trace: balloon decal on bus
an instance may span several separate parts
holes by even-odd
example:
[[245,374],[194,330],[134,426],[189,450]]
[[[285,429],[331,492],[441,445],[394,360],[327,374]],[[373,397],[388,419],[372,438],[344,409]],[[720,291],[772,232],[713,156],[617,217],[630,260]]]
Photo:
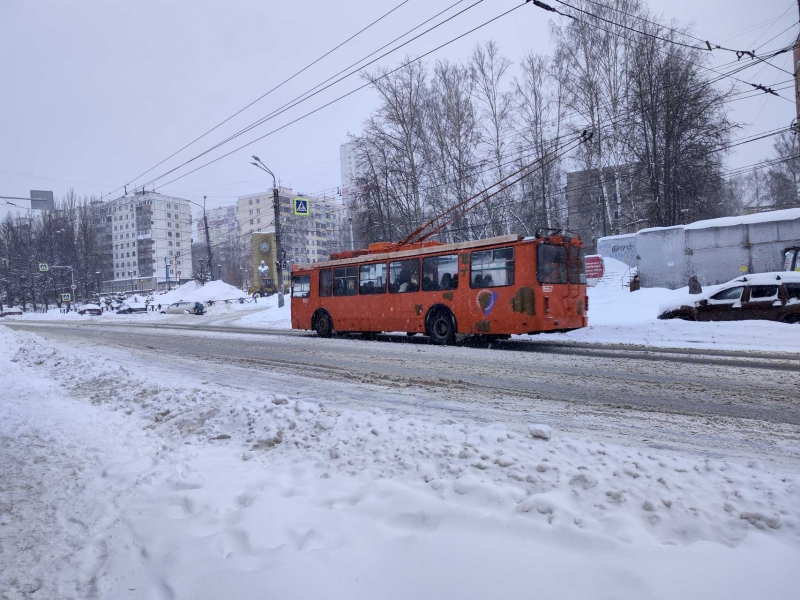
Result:
[[476,301],[481,308],[485,316],[489,316],[491,313],[499,293],[490,291],[485,289],[479,291],[476,297]]

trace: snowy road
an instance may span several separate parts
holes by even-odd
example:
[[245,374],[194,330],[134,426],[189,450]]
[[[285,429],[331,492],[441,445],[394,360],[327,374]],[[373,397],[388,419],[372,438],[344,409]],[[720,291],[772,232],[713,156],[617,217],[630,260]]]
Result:
[[553,598],[704,599],[795,598],[800,581],[795,565],[800,561],[800,429],[793,383],[797,357],[729,353],[693,354],[513,343],[500,350],[465,346],[442,348],[419,342],[372,341],[121,326],[20,323],[0,328],[0,479],[0,598],[211,600],[258,597],[305,598],[528,598],[534,591]]
[[[491,349],[478,345],[442,348],[428,346],[423,339],[388,338],[374,342],[345,338],[323,340],[294,332],[264,334],[204,331],[107,325],[17,324],[12,327],[36,332],[55,342],[82,345],[144,367],[146,359],[157,355],[165,376],[175,368],[201,376],[202,380],[255,392],[266,388],[288,394],[301,385],[303,393],[315,393],[347,403],[418,415],[441,414],[483,422],[501,421],[515,427],[539,418],[571,434],[582,433],[708,456],[756,457],[800,471],[800,400],[796,390],[800,356],[781,354],[642,349],[526,342],[502,343]],[[285,381],[285,388],[276,389],[276,381]]]

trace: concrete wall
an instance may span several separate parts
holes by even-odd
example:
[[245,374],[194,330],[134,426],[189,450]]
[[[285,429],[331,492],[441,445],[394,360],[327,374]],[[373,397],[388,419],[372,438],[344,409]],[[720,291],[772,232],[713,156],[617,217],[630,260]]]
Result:
[[[685,226],[645,229],[635,234],[634,249],[642,287],[663,287],[674,289],[686,286],[691,275],[697,275],[702,285],[713,285],[727,282],[744,273],[757,273],[783,270],[783,249],[800,245],[800,218],[768,221],[763,214],[758,222],[738,222],[733,218],[722,219]],[[602,239],[597,243],[600,254],[613,257],[631,264],[617,254],[627,250],[618,246],[629,245],[628,236],[614,236]],[[712,225],[721,221],[725,224],[719,226]]]
[[597,252],[600,256],[613,258],[622,262],[631,267],[637,267],[636,237],[636,233],[626,234],[599,238],[597,244]]
[[683,227],[671,227],[645,230],[636,234],[636,246],[638,271],[642,287],[661,287],[676,289],[687,285],[688,275],[688,265],[685,242],[685,233]]

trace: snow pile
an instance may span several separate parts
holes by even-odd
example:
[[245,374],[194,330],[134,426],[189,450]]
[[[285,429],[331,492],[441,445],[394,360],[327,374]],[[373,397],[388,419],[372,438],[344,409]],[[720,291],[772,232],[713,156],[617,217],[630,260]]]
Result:
[[258,299],[257,303],[260,308],[259,310],[250,312],[234,324],[251,328],[291,329],[291,298],[288,294],[284,296],[284,307],[278,308],[278,297],[276,294],[271,296]]
[[[255,390],[240,395],[178,381],[167,384],[145,380],[114,363],[63,352],[26,333],[5,334],[28,373],[55,379],[70,396],[127,418],[127,429],[152,433],[160,440],[158,451],[102,471],[111,488],[132,490],[116,523],[84,537],[105,558],[82,572],[84,593],[93,586],[100,598],[188,597],[229,598],[256,597],[265,589],[282,598],[351,597],[519,597],[521,590],[546,589],[552,597],[791,597],[800,581],[794,566],[800,558],[800,488],[796,478],[770,473],[758,462],[740,466],[721,460],[694,460],[557,435],[545,425],[532,422],[526,432],[512,431],[500,423],[481,426],[447,418],[436,422],[330,405],[325,398],[281,395]],[[46,568],[30,563],[24,581],[49,586]],[[100,432],[93,443],[100,447],[107,441]]]
[[198,283],[194,281],[188,282],[164,294],[155,294],[154,299],[155,303],[165,306],[178,301],[197,302],[205,303],[210,300],[212,301],[243,298],[248,297],[246,293],[235,287],[218,280],[209,282],[202,286]]

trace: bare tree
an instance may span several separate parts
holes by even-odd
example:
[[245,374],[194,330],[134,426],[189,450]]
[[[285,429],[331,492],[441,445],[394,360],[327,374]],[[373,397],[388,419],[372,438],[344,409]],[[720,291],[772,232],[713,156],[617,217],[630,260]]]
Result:
[[[475,194],[479,178],[478,172],[483,163],[476,156],[480,136],[476,111],[472,101],[473,81],[468,68],[443,61],[435,64],[425,107],[426,121],[425,154],[428,170],[430,187],[426,191],[426,203],[434,213],[440,213],[454,204],[458,204]],[[442,238],[451,241],[472,239],[482,225],[467,217],[459,217],[444,232]]]

